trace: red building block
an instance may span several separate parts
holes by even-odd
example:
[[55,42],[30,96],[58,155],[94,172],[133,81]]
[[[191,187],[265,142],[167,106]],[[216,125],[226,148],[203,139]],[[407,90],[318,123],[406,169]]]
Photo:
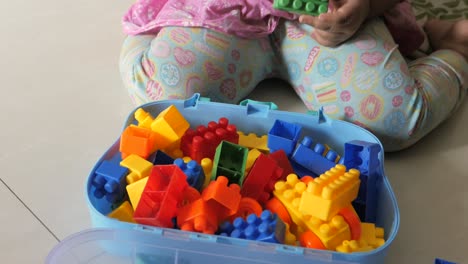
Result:
[[207,124],[207,126],[200,125],[194,130],[189,128],[182,137],[180,147],[185,156],[188,156],[199,163],[204,158],[208,158],[213,159],[216,151],[216,147],[224,140],[237,144],[239,140],[239,136],[237,133],[237,129],[235,125],[229,124],[229,120],[226,118],[220,118],[218,123],[212,121]]
[[280,180],[283,174],[283,169],[279,167],[276,161],[263,154],[261,154],[256,160],[245,180],[242,186],[241,193],[242,197],[248,197],[252,198],[256,200],[261,204],[265,204],[270,198],[276,182]]
[[134,214],[134,220],[138,223],[148,225],[168,228],[173,227],[172,219],[177,215],[177,211],[183,202],[186,195],[185,192],[188,187],[186,176],[180,168],[175,165],[161,165],[153,167],[144,190]]
[[230,184],[228,187],[228,180],[225,176],[220,176],[214,181],[210,182],[210,184],[203,190],[202,195],[203,200],[210,204],[212,204],[214,209],[215,207],[219,220],[224,220],[233,215],[237,213],[239,206],[241,198],[240,189],[239,185],[235,184]]
[[276,151],[269,154],[268,156],[276,161],[279,167],[281,167],[283,170],[282,176],[281,176],[280,180],[286,180],[286,177],[290,174],[295,173],[293,168],[284,150],[281,149]]

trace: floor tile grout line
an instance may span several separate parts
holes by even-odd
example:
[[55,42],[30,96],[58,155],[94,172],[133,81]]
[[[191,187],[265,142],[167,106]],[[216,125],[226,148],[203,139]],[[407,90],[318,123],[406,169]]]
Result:
[[33,215],[48,232],[55,238],[57,242],[60,242],[60,240],[44,222],[33,212],[31,208],[29,208],[26,204],[6,183],[1,177],[0,180],[7,189],[16,197],[18,201],[20,201],[23,206]]

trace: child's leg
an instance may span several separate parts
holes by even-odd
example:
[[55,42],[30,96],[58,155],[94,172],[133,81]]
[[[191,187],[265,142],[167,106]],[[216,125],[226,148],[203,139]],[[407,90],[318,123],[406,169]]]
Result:
[[464,95],[461,82],[462,72],[468,70],[468,64],[458,53],[447,51],[439,52],[408,65],[399,52],[383,22],[375,20],[364,25],[362,30],[353,38],[337,48],[328,48],[321,46],[311,37],[312,27],[291,22],[285,22],[276,32],[274,36],[287,69],[284,78],[290,82],[308,108],[315,110],[323,106],[326,113],[335,118],[343,119],[365,127],[377,135],[384,145],[386,151],[396,151],[412,145],[447,118]]
[[186,98],[197,92],[216,101],[236,103],[249,94],[256,85],[272,72],[274,56],[269,39],[251,40],[243,39],[206,29],[194,28],[170,27],[161,30],[157,36],[153,35],[129,36],[124,43],[121,54],[120,63],[121,75],[133,101],[136,105],[157,100]]

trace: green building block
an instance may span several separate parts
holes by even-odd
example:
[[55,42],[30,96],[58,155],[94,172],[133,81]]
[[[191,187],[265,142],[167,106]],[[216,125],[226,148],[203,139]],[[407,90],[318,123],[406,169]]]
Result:
[[313,16],[317,16],[328,11],[328,0],[274,0],[273,8],[277,9],[282,10],[294,13],[304,14]]
[[213,160],[213,167],[212,171],[211,180],[214,181],[219,176],[224,176],[228,178],[230,184],[234,183],[242,186],[243,180],[244,182],[246,164],[247,160],[248,152],[248,148],[226,141],[222,141],[218,146],[216,150],[215,156]]

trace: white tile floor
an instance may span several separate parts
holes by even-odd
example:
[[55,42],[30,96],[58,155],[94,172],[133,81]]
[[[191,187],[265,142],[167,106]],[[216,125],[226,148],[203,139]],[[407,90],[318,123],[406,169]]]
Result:
[[[90,227],[90,222],[84,198],[84,184],[90,170],[105,149],[117,138],[125,118],[132,108],[120,80],[117,64],[122,35],[119,20],[132,1],[63,1],[53,0],[31,1],[8,1],[8,11],[2,14],[0,50],[0,123],[0,168],[0,205],[2,209],[0,225],[0,258],[3,263],[41,263],[54,245],[68,235]],[[468,173],[463,163],[468,159],[468,139],[466,132],[468,121],[468,107],[466,103],[459,112],[415,147],[400,153],[386,156],[386,170],[398,199],[401,213],[401,230],[388,255],[388,263],[432,263],[435,257],[442,257],[467,264],[468,226]],[[279,88],[266,95],[265,91],[271,87],[268,82],[250,98],[276,102],[282,110],[299,111],[305,110],[291,91]]]

